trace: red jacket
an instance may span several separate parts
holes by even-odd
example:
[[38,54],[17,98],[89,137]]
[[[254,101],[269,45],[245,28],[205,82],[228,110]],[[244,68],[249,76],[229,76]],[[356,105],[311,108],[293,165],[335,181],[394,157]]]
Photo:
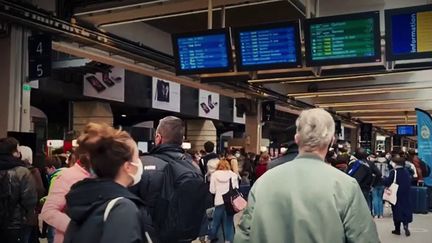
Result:
[[255,172],[256,178],[257,179],[263,175],[267,170],[267,164],[261,164],[257,165]]

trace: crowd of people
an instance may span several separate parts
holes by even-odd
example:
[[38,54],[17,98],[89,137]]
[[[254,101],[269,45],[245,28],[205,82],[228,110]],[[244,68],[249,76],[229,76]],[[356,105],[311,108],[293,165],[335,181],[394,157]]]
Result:
[[[128,133],[104,124],[89,123],[77,140],[78,146],[67,160],[55,156],[46,158],[42,170],[33,167],[31,149],[20,145],[15,138],[0,138],[0,219],[0,238],[2,242],[38,242],[38,237],[46,237],[49,243],[87,243],[101,242],[120,243],[159,242],[163,243],[191,242],[198,238],[203,242],[307,242],[380,242],[373,217],[381,218],[384,214],[383,201],[384,189],[395,182],[399,185],[397,204],[392,205],[395,228],[392,233],[400,236],[402,224],[406,235],[410,236],[409,225],[413,220],[409,196],[411,185],[421,184],[424,176],[428,176],[430,169],[415,155],[415,151],[372,154],[360,147],[353,154],[346,147],[336,145],[334,121],[330,114],[322,109],[310,109],[302,112],[296,122],[297,131],[294,142],[288,144],[282,149],[279,157],[274,159],[265,151],[258,155],[235,149],[217,155],[214,142],[206,142],[201,151],[194,150],[184,151],[182,145],[185,134],[183,120],[171,116],[161,119],[156,130],[155,147],[148,154],[141,154],[136,143]],[[243,211],[239,226],[235,227],[233,215],[239,211]],[[45,223],[39,228],[39,219]]]

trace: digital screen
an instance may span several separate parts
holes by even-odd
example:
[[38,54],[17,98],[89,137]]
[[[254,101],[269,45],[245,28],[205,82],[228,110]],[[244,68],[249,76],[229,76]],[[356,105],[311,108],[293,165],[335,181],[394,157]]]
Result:
[[414,136],[415,134],[415,126],[413,125],[400,125],[398,126],[397,127],[397,133],[398,135],[407,136]]
[[236,48],[239,59],[239,70],[268,69],[289,66],[300,66],[301,64],[299,54],[300,45],[299,47],[298,22],[294,23],[284,23],[265,26],[251,27],[235,30],[236,44]]
[[390,60],[417,58],[422,58],[422,57],[414,54],[430,53],[430,57],[432,57],[432,7],[429,6],[429,10],[418,8],[399,9],[386,11],[386,34],[388,43],[387,52]]
[[369,62],[380,61],[380,51],[379,47],[380,43],[379,30],[379,17],[378,13],[366,13],[365,16],[359,15],[353,15],[352,19],[349,15],[320,18],[312,20],[306,25],[306,37],[307,60],[309,65],[317,65],[322,64],[327,65],[362,62]]
[[228,71],[231,67],[231,58],[230,52],[231,48],[227,32],[223,31],[219,31],[219,33],[212,33],[212,32],[200,34],[196,34],[173,37],[176,65],[178,73],[203,73],[216,71]]

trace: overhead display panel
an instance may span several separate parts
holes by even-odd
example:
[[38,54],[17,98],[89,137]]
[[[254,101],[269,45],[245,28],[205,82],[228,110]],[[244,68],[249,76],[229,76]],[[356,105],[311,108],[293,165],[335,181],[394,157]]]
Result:
[[432,58],[432,5],[424,5],[415,7],[386,10],[385,12],[386,28],[386,54],[387,60],[398,60],[424,58]]
[[248,71],[268,69],[273,69],[295,67],[301,67],[301,49],[299,33],[299,21],[294,21],[292,22],[276,23],[250,27],[235,28],[233,31],[236,47],[237,65],[239,71]]
[[404,136],[415,136],[416,134],[416,126],[414,125],[398,125],[397,128],[397,135]]
[[232,70],[232,64],[231,45],[229,31],[224,29],[219,30],[211,30],[203,32],[199,32],[182,34],[174,34],[172,37],[176,71],[177,74],[199,74],[221,72],[226,72]]
[[310,19],[305,20],[305,36],[306,60],[307,66],[318,66],[361,63],[372,62],[381,62],[380,38],[379,11],[361,13],[345,15],[326,17]]

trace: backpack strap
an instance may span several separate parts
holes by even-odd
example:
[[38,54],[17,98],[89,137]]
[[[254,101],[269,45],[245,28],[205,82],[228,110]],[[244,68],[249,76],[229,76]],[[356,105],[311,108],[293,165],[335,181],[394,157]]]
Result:
[[119,197],[112,199],[107,205],[107,207],[105,209],[103,218],[103,222],[106,222],[107,219],[110,213],[110,212],[117,202],[118,201],[121,199],[125,198],[123,197]]

